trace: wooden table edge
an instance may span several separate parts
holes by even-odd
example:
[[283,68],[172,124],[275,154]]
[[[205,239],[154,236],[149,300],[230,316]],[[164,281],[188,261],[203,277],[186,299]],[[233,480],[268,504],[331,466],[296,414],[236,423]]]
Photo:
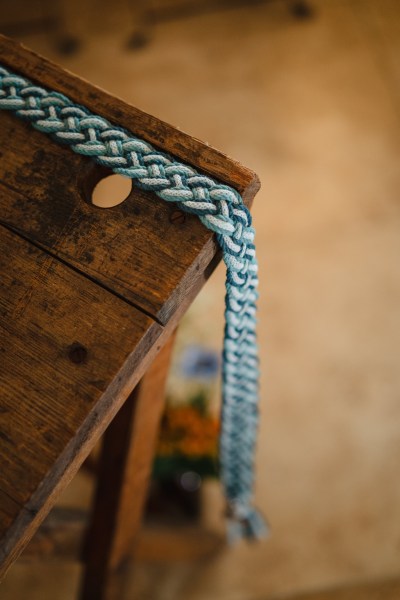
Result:
[[[76,103],[83,105],[96,114],[103,114],[105,103],[107,107],[107,118],[116,125],[125,128],[134,135],[147,141],[163,151],[175,157],[218,180],[234,187],[240,192],[245,203],[250,206],[255,195],[260,188],[260,180],[256,173],[213,147],[109,93],[34,52],[23,45],[0,34],[0,61],[7,67],[48,89],[52,89],[67,96]],[[83,94],[79,86],[83,82],[89,90]]]
[[[28,503],[20,509],[19,514],[9,528],[5,537],[1,540],[0,553],[0,580],[5,576],[6,572],[22,551],[54,504],[57,498],[71,480],[91,450],[95,442],[103,433],[146,371],[173,331],[175,326],[174,322],[164,328],[154,322],[149,328],[138,345],[127,360],[110,385],[93,408],[74,437],[70,441],[63,452],[32,495]],[[139,354],[142,358],[138,359]]]

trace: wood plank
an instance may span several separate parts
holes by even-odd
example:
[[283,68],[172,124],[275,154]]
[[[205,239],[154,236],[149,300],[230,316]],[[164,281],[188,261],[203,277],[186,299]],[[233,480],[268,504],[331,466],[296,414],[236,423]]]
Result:
[[233,186],[242,194],[245,201],[250,204],[260,185],[257,175],[252,171],[214,148],[162,121],[134,107],[96,87],[38,55],[12,40],[0,35],[0,62],[24,75],[38,84],[57,91],[66,95],[79,104],[85,105],[92,111],[105,117],[111,122],[127,129],[139,137],[153,144],[160,149],[173,155],[203,172]]
[[0,474],[0,564],[4,570],[20,550],[54,501],[55,495],[64,487],[144,372],[168,333],[150,318],[7,230],[0,228]]
[[165,402],[165,387],[174,340],[172,335],[169,340],[106,431],[104,435],[98,473],[97,486],[91,519],[86,538],[86,545],[84,553],[85,567],[80,596],[82,600],[95,598],[99,600],[116,600],[120,598],[124,582],[124,571],[140,526],[152,465],[158,430]]
[[21,233],[25,237],[153,316],[157,320],[165,324],[177,310],[182,315],[181,298],[193,299],[211,271],[207,270],[217,251],[214,239],[195,215],[186,215],[183,223],[172,222],[172,215],[177,207],[161,200],[151,193],[133,189],[128,199],[121,204],[110,209],[99,208],[85,201],[85,191],[104,175],[105,171],[85,157],[79,156],[45,136],[11,114],[0,112],[0,147],[3,151],[0,167],[0,223]]

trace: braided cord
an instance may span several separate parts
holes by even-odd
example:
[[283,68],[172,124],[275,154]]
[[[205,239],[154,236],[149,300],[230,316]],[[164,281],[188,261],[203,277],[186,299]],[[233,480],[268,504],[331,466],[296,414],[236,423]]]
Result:
[[137,187],[154,192],[165,201],[177,203],[182,210],[196,214],[207,228],[216,233],[226,267],[225,327],[222,374],[222,423],[220,439],[220,461],[221,477],[228,505],[227,512],[230,525],[228,531],[229,537],[260,537],[264,532],[265,526],[258,512],[252,507],[253,471],[253,460],[258,418],[258,354],[256,338],[256,308],[258,277],[251,215],[237,191],[197,172],[194,168],[179,162],[123,129],[110,124],[107,120],[74,103],[64,95],[36,86],[28,80],[0,66],[0,108],[14,112],[19,117],[30,122],[35,129],[51,135],[56,141],[68,145],[74,152],[90,157],[99,164],[131,179]]

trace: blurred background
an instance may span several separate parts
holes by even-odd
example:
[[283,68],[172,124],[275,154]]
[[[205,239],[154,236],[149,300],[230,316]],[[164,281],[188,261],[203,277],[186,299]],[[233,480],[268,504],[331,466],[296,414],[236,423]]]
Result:
[[[95,84],[224,151],[258,173],[263,184],[253,206],[260,269],[259,334],[262,368],[262,413],[257,458],[257,502],[273,526],[270,538],[258,544],[227,547],[223,540],[222,500],[218,483],[212,478],[217,426],[218,364],[223,325],[224,270],[221,265],[190,309],[181,328],[144,531],[133,561],[126,598],[142,600],[267,600],[272,599],[357,600],[400,599],[400,280],[398,264],[400,253],[400,135],[400,3],[396,0],[225,1],[221,0],[41,0],[0,0],[0,30]],[[73,600],[77,587],[80,567],[78,560],[57,554],[39,539],[36,543],[43,557],[34,559],[28,550],[11,569],[0,591],[2,600]],[[93,465],[89,460],[60,501],[59,516],[67,506],[78,516],[90,505]],[[174,427],[187,432],[179,448],[170,446]]]

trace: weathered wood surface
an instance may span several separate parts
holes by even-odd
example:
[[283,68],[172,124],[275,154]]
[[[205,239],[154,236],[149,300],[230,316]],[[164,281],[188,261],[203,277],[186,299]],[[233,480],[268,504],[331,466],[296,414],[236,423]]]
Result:
[[149,317],[14,234],[1,227],[0,236],[0,269],[1,277],[0,312],[0,527],[0,563],[7,566],[53,503],[52,497],[57,488],[69,479],[106,425],[121,405],[127,393],[139,379],[145,368],[143,360],[162,338],[163,328]]
[[[188,216],[183,224],[171,221],[172,208],[152,194],[134,191],[124,203],[111,209],[99,209],[89,204],[88,197],[93,186],[106,173],[88,159],[76,155],[10,114],[0,112],[0,563],[0,574],[19,553],[81,463],[141,377],[218,261],[213,236],[193,217]],[[211,148],[88,84],[0,35],[0,62],[40,84],[63,93],[209,174],[236,186],[250,203],[259,182],[253,173]]]
[[254,172],[207,144],[177,129],[173,126],[132,106],[50,62],[0,34],[0,57],[3,64],[12,68],[41,85],[65,94],[76,102],[105,117],[111,122],[118,124],[170,154],[229,185],[233,185],[242,195],[246,203],[250,204],[260,186],[258,177]]
[[[58,145],[11,114],[1,114],[0,148],[6,148],[12,138],[15,151],[6,151],[2,157],[0,189],[1,199],[0,223],[13,230],[149,314],[162,324],[166,324],[178,309],[184,298],[193,298],[204,281],[203,275],[216,252],[215,241],[196,216],[186,215],[183,223],[171,222],[176,205],[167,204],[153,194],[133,189],[128,199],[118,206],[108,209],[99,208],[89,204],[90,192],[95,184],[106,172],[87,158],[76,155],[69,148]],[[23,148],[23,152],[17,153],[17,148]]]

